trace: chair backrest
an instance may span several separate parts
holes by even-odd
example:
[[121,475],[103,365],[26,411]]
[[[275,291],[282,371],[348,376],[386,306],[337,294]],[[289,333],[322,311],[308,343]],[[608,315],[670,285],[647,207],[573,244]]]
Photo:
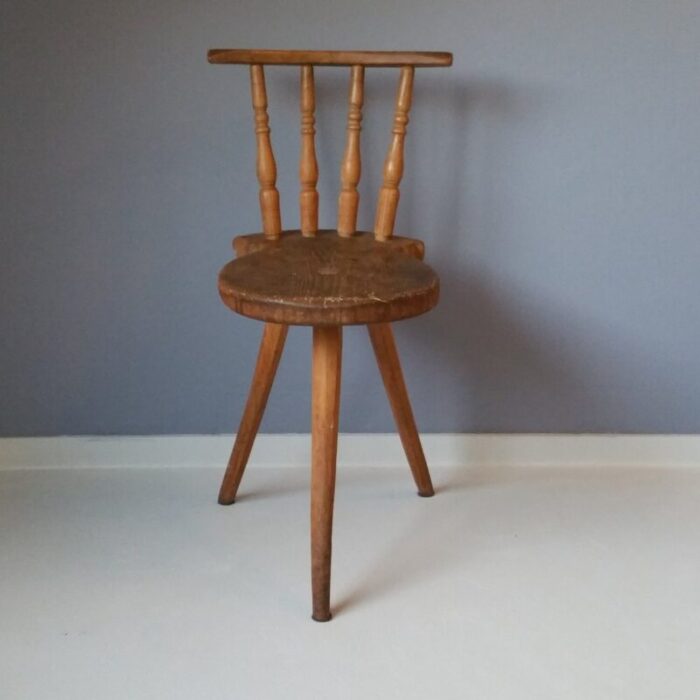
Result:
[[383,178],[376,210],[374,232],[376,240],[387,240],[392,236],[399,198],[399,185],[403,174],[404,144],[411,103],[415,67],[444,67],[452,65],[452,54],[442,52],[349,51],[213,49],[208,52],[208,61],[213,64],[246,64],[250,66],[251,87],[257,145],[257,173],[260,189],[259,196],[264,236],[274,239],[279,237],[282,230],[278,192],[276,186],[276,165],[271,143],[264,70],[264,65],[300,65],[301,148],[299,172],[301,185],[300,198],[300,228],[303,235],[313,237],[318,229],[318,168],[315,150],[315,105],[314,66],[350,66],[350,87],[345,149],[340,172],[341,189],[338,203],[337,230],[340,236],[349,237],[355,233],[359,200],[358,186],[361,172],[360,139],[364,86],[364,67],[400,67],[400,72],[391,139],[384,165]]

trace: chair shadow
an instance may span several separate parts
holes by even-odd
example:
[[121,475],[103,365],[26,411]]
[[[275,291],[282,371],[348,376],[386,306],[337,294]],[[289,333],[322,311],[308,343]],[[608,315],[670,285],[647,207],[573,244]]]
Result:
[[[438,576],[443,575],[464,562],[464,542],[460,535],[473,529],[475,516],[466,509],[451,509],[447,517],[436,517],[440,498],[456,491],[472,491],[476,486],[488,484],[494,486],[493,474],[465,471],[451,476],[447,483],[436,485],[434,498],[420,499],[419,511],[401,533],[383,547],[381,551],[357,578],[357,582],[333,601],[333,613],[336,618],[351,609],[404,590],[409,590]],[[476,551],[469,556],[477,556]],[[499,475],[504,482],[508,480]]]
[[[615,507],[616,517],[635,523],[640,502],[650,509],[667,509],[678,493],[678,476],[666,468],[637,470],[633,466],[608,470],[602,468],[558,469],[547,467],[526,469],[493,467],[456,470],[436,492],[436,498],[453,494],[456,498],[436,512],[437,501],[426,499],[430,507],[420,509],[406,528],[374,557],[349,590],[342,592],[333,605],[334,615],[338,616],[350,609],[405,591],[427,584],[473,563],[478,572],[478,560],[493,553],[493,541],[512,536],[512,546],[528,548],[534,537],[539,540],[548,533],[567,532],[576,542],[600,521],[600,510]],[[491,491],[489,503],[481,508],[476,495],[468,508],[462,507],[464,494],[476,488],[487,488]],[[561,502],[561,494],[582,493],[573,509]],[[512,521],[506,515],[522,497],[527,505]],[[698,479],[689,469],[685,476]]]
[[[474,268],[467,272],[453,263],[454,251],[462,248],[465,224],[461,219],[466,197],[474,195],[465,191],[466,164],[471,154],[468,124],[472,115],[478,113],[501,122],[516,119],[524,112],[540,109],[547,96],[536,90],[531,94],[499,82],[444,82],[420,84],[416,102],[429,104],[430,115],[440,113],[447,116],[433,126],[456,135],[449,145],[448,158],[428,164],[427,169],[435,168],[448,188],[442,189],[439,204],[441,221],[449,223],[432,237],[426,237],[429,262],[435,259],[443,282],[442,313],[429,315],[419,324],[408,324],[396,332],[411,337],[407,342],[419,348],[419,356],[435,358],[435,363],[456,385],[467,386],[481,394],[489,391],[489,380],[493,374],[509,367],[513,357],[526,366],[531,383],[551,388],[566,386],[571,368],[561,366],[553,355],[519,323],[518,316],[499,301],[487,278]],[[456,532],[469,531],[470,513],[461,511],[458,524],[453,518],[439,518],[432,506],[421,509],[402,533],[386,546],[353,587],[333,603],[334,614],[341,615],[348,609],[418,583],[450,568],[458,560],[453,547]],[[494,480],[517,477],[488,469],[470,469],[450,474],[448,482],[436,486],[436,499],[456,491],[465,491],[494,485]],[[479,212],[471,224],[478,231],[490,231],[495,225],[488,211],[495,206],[494,182],[498,177],[491,166],[494,154],[482,153],[479,158],[484,167]],[[407,224],[421,218],[416,204],[421,194],[420,176],[404,180],[397,230],[411,236],[414,232]],[[416,162],[417,150],[410,138],[407,143],[407,161]],[[448,342],[436,351],[432,340],[437,337],[447,338]],[[489,146],[499,148],[495,132]],[[426,505],[436,505],[435,499],[427,499]]]

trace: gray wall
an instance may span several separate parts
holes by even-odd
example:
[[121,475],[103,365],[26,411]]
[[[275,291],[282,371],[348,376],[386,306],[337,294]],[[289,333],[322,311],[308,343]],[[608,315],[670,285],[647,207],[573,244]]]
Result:
[[[426,238],[430,261],[443,276],[443,301],[433,314],[398,325],[397,333],[419,423],[423,431],[489,431],[700,432],[700,235],[700,7],[696,0],[451,0],[436,2],[385,0],[140,2],[6,0],[2,7],[3,135],[0,271],[0,430],[4,435],[198,433],[233,431],[245,398],[261,326],[231,314],[217,299],[216,272],[229,256],[233,233],[259,230],[247,72],[244,68],[209,66],[204,59],[208,46],[418,49],[453,50],[453,69],[418,72],[397,232]],[[346,331],[342,431],[390,431],[393,427],[364,331],[357,327]],[[297,72],[284,68],[271,71],[268,86],[286,226],[297,227]],[[318,135],[323,220],[332,226],[344,117],[346,70],[318,69]],[[308,430],[309,332],[293,328],[263,428],[268,432]],[[381,69],[367,75],[362,225],[369,228],[397,74]]]

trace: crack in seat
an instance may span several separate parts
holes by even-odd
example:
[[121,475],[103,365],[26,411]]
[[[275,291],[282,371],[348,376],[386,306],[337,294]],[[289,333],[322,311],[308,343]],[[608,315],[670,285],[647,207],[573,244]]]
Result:
[[298,231],[285,231],[278,240],[266,238],[261,234],[238,237],[233,244],[241,256],[224,266],[219,275],[219,291],[224,302],[237,313],[267,322],[301,325],[342,325],[390,322],[422,314],[434,307],[439,297],[439,279],[433,269],[421,260],[423,249],[422,242],[407,238],[395,237],[385,242],[376,241],[373,234],[362,231],[351,237],[340,237],[335,230],[321,230],[313,237],[305,237]]

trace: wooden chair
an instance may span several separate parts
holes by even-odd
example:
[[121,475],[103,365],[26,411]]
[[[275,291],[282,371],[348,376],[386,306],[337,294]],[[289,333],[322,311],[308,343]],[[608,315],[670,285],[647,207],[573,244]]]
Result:
[[[257,146],[257,172],[263,232],[235,237],[233,244],[237,258],[223,267],[219,277],[219,290],[224,303],[240,314],[265,322],[252,384],[219,494],[219,504],[233,504],[257,433],[282,352],[289,324],[313,326],[312,387],[311,541],[313,620],[330,620],[330,571],[341,365],[342,325],[366,324],[386,390],[419,495],[432,496],[434,491],[412,412],[390,323],[427,312],[438,302],[439,281],[435,272],[423,262],[424,246],[420,240],[393,236],[404,158],[403,153],[415,68],[450,66],[453,59],[450,53],[213,49],[207,54],[210,64],[249,64]],[[301,81],[300,230],[282,230],[275,164],[271,143],[263,65],[300,65]],[[340,190],[336,230],[318,229],[317,162],[315,152],[315,107],[314,66],[350,66],[350,81],[346,144],[340,172]],[[400,67],[392,136],[385,162],[373,233],[356,230],[359,195],[357,188],[361,173],[360,144],[365,67]]]

